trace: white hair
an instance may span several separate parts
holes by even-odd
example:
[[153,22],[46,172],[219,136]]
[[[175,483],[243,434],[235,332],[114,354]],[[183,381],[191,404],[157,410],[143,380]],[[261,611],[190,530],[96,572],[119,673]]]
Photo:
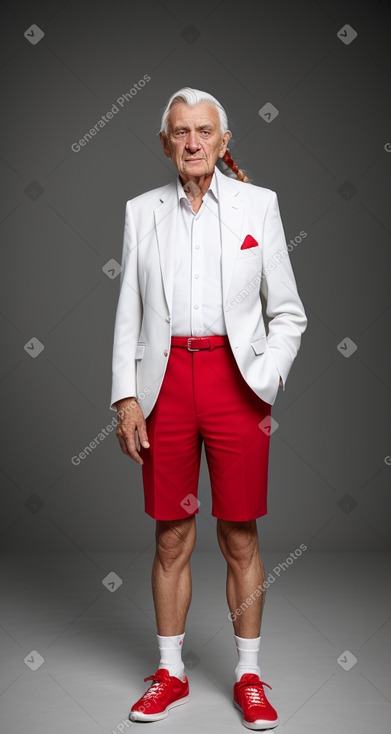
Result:
[[183,102],[189,105],[195,105],[204,102],[212,103],[217,109],[219,116],[221,131],[223,135],[228,129],[228,120],[226,111],[216,98],[209,94],[209,93],[188,87],[184,87],[171,96],[163,112],[160,131],[167,137],[168,133],[168,126],[169,116],[172,105],[178,102]]

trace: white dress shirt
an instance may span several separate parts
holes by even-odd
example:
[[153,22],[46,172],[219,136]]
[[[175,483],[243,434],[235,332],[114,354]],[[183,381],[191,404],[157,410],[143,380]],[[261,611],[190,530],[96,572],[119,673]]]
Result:
[[221,244],[217,180],[214,172],[209,188],[203,198],[200,209],[195,214],[178,175],[177,181],[178,203],[176,231],[174,265],[174,281],[172,311],[172,336],[202,336],[227,333],[223,308],[221,261]]

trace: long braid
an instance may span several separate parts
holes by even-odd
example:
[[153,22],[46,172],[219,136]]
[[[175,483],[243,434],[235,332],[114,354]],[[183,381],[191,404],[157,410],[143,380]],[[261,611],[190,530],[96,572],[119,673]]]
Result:
[[227,149],[222,159],[222,160],[236,175],[237,179],[243,182],[250,182],[250,180],[245,174],[238,166],[235,162],[230,153],[228,149]]

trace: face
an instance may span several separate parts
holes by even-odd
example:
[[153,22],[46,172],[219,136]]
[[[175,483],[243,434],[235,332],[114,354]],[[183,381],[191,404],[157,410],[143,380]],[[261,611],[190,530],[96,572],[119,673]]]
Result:
[[220,121],[217,109],[212,103],[204,102],[191,106],[181,102],[176,102],[172,107],[170,112],[167,138],[160,132],[160,136],[165,154],[172,159],[183,181],[194,180],[212,173],[217,159],[224,156],[231,134],[228,130],[223,136],[220,126]]

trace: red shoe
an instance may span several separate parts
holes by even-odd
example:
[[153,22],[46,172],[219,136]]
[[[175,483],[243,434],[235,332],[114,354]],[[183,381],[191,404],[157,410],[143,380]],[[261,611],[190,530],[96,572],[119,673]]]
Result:
[[145,693],[132,707],[128,718],[133,721],[154,721],[166,718],[170,709],[190,701],[189,690],[189,682],[185,675],[185,682],[171,675],[167,669],[162,668],[157,670],[154,674],[144,679],[144,681],[152,680],[153,682]]
[[234,704],[242,713],[244,726],[250,729],[255,730],[267,729],[272,728],[278,725],[278,716],[276,711],[269,702],[266,697],[263,687],[264,685],[271,689],[271,686],[260,680],[259,676],[251,673],[244,673],[241,678],[234,686]]

